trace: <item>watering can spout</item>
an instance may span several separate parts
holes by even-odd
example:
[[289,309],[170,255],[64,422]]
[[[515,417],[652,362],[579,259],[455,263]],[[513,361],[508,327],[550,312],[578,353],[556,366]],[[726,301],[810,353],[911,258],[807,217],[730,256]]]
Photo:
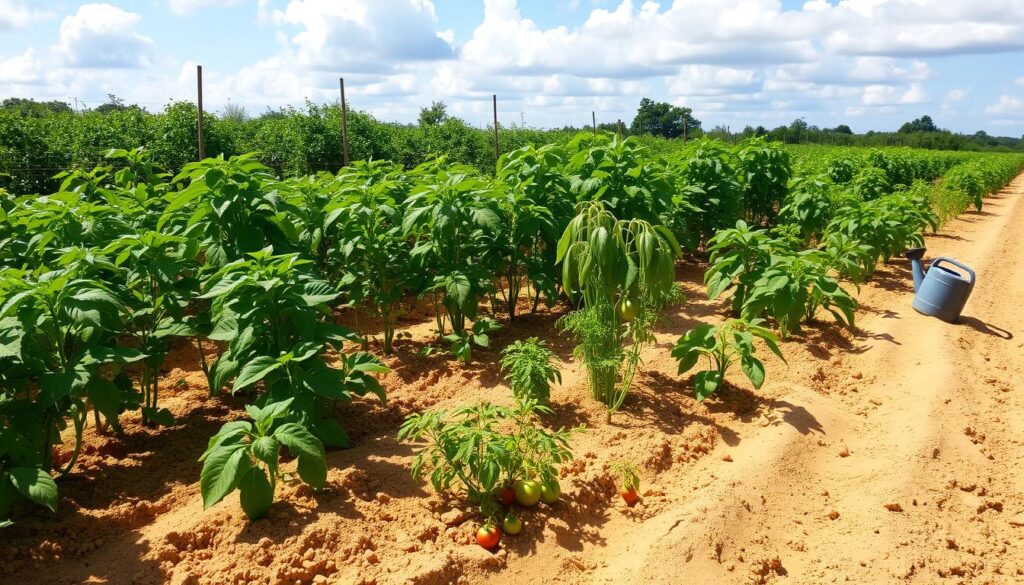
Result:
[[926,248],[922,247],[909,249],[903,254],[912,262],[912,267],[913,281],[915,292],[920,290],[921,285],[924,279],[925,273],[922,266],[921,260],[925,254]]

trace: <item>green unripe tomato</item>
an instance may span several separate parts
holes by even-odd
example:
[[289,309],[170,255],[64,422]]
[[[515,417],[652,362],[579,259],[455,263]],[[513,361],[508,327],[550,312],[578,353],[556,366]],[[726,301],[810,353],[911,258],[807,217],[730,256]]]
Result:
[[639,304],[631,299],[627,297],[620,301],[618,308],[619,317],[622,322],[630,322],[638,315],[639,309]]
[[560,485],[555,479],[542,485],[541,492],[541,500],[546,504],[550,505],[556,503],[560,497],[561,493]]
[[517,501],[521,506],[531,507],[535,505],[539,502],[541,497],[542,487],[540,483],[534,480],[522,480],[517,482],[514,489]]
[[516,535],[521,532],[523,525],[522,521],[518,517],[513,514],[509,513],[504,518],[502,525],[502,530],[507,534],[512,535]]

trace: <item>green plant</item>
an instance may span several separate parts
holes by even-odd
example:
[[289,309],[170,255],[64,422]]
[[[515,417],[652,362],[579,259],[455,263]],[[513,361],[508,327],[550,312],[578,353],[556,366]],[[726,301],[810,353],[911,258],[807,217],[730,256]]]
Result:
[[455,486],[461,488],[471,502],[478,503],[485,517],[495,517],[499,510],[495,497],[496,488],[513,484],[520,479],[538,477],[544,482],[557,478],[557,466],[573,458],[568,442],[573,430],[548,431],[537,424],[538,415],[551,412],[548,408],[528,400],[510,408],[485,403],[463,406],[450,411],[438,409],[407,416],[398,434],[400,441],[427,441],[418,450],[412,466],[413,477],[419,477],[429,468],[431,484],[437,492],[450,490]]
[[708,289],[708,299],[716,299],[726,292],[732,290],[732,307],[734,315],[739,315],[746,301],[751,287],[760,277],[762,272],[770,265],[773,253],[787,248],[779,242],[775,240],[764,230],[750,228],[744,221],[739,220],[734,228],[720,230],[708,243],[710,252],[709,265],[704,275],[704,282]]
[[167,357],[172,337],[192,334],[191,329],[183,322],[189,301],[198,293],[198,280],[190,275],[198,252],[198,245],[193,239],[147,231],[137,234],[126,235],[107,246],[103,253],[114,255],[114,264],[124,272],[125,302],[130,316],[126,323],[127,332],[133,336],[139,350],[147,356],[142,360],[141,383],[143,394],[142,419],[144,424],[174,424],[173,416],[169,410],[158,408],[160,369]]
[[500,223],[495,192],[492,185],[469,168],[457,165],[443,166],[440,160],[417,167],[414,173],[417,181],[407,202],[407,209],[403,222],[403,234],[415,238],[415,245],[411,251],[411,266],[413,271],[425,276],[425,292],[434,296],[438,336],[445,336],[444,316],[440,311],[441,306],[445,309],[454,333],[463,335],[468,320],[476,319],[480,299],[486,295],[491,285],[491,276],[484,261],[485,249],[481,243],[483,231],[497,229]]
[[327,446],[349,447],[348,438],[333,414],[339,402],[348,402],[354,397],[374,393],[384,402],[385,393],[373,374],[389,371],[376,357],[364,352],[339,353],[337,367],[329,365],[328,347],[340,352],[345,341],[357,340],[351,331],[324,318],[331,315],[328,304],[340,294],[330,284],[311,275],[306,269],[312,263],[293,254],[274,255],[269,249],[250,254],[248,258],[230,263],[208,278],[201,298],[210,299],[213,323],[210,339],[229,343],[210,369],[210,389],[214,394],[233,379],[232,394],[262,383],[264,390],[256,400],[257,407],[292,399],[288,420],[302,424]]
[[470,331],[454,332],[445,336],[444,340],[449,342],[451,352],[459,362],[467,363],[472,360],[472,349],[474,345],[485,348],[490,347],[490,334],[502,327],[491,318],[478,318],[473,323]]
[[337,270],[343,274],[340,284],[349,301],[354,306],[358,330],[359,304],[366,302],[380,318],[383,326],[383,348],[385,354],[392,354],[400,303],[407,290],[421,288],[423,284],[410,275],[410,251],[402,226],[401,206],[405,199],[407,186],[402,171],[390,163],[374,162],[358,162],[340,172],[336,182],[341,190],[327,208],[326,224],[339,226],[338,242],[330,249],[341,261]]
[[799,253],[775,256],[770,266],[766,268],[752,285],[742,311],[742,318],[752,319],[767,315],[774,319],[784,339],[792,332],[799,331],[801,322],[812,319],[819,307],[826,309],[839,323],[854,327],[854,311],[857,306],[856,300],[844,290],[823,264],[822,252],[807,249]]
[[747,210],[747,215],[754,225],[773,224],[787,192],[787,187],[792,174],[789,153],[776,145],[766,142],[764,138],[753,138],[745,141],[736,149],[737,166],[743,191],[743,201]]
[[702,401],[716,392],[724,382],[728,369],[738,360],[744,373],[757,390],[765,381],[765,366],[755,355],[755,339],[760,339],[772,352],[785,361],[774,335],[770,330],[762,326],[760,320],[731,319],[720,325],[702,324],[683,335],[672,350],[672,355],[679,363],[679,373],[683,374],[696,366],[702,357],[706,358],[708,369],[697,373],[694,377],[695,394],[698,401]]
[[[669,229],[640,220],[617,220],[599,201],[580,204],[578,214],[569,224],[558,244],[557,259],[563,266],[562,279],[566,291],[582,301],[582,308],[559,320],[563,328],[577,335],[580,341],[575,352],[584,360],[594,398],[606,404],[609,419],[625,400],[638,366],[642,347],[653,340],[651,330],[661,308],[676,298],[675,275],[675,260],[682,252]],[[617,306],[627,301],[638,304],[637,317],[623,324]],[[628,350],[622,346],[625,340],[631,342]]]
[[634,463],[627,461],[615,461],[610,466],[610,471],[618,477],[619,493],[628,506],[632,506],[638,501],[639,497],[638,493],[640,481],[637,469]]
[[530,399],[545,405],[549,402],[551,384],[556,382],[561,383],[561,374],[554,362],[556,357],[544,342],[534,336],[524,341],[518,339],[503,350],[500,364],[502,371],[509,383],[514,394],[518,400]]
[[241,506],[251,521],[264,517],[272,504],[276,485],[283,475],[280,470],[280,452],[283,445],[297,460],[297,472],[302,481],[319,490],[325,486],[327,472],[325,451],[322,443],[304,427],[296,423],[279,422],[290,414],[292,399],[271,403],[262,408],[247,405],[246,410],[253,421],[234,421],[226,423],[216,435],[210,439],[208,447],[200,459],[203,463],[200,486],[205,509],[216,504],[233,491],[238,488]]

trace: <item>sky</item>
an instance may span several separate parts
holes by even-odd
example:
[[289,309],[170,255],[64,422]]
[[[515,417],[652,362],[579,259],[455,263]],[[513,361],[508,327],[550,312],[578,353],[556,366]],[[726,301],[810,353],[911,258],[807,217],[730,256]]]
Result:
[[203,66],[205,109],[219,112],[230,102],[256,114],[271,108],[337,101],[339,76],[345,78],[349,105],[389,121],[414,122],[421,107],[442,99],[451,113],[479,126],[491,122],[491,94],[497,94],[500,123],[540,127],[589,124],[592,110],[600,122],[631,121],[643,96],[691,108],[707,129],[721,124],[739,132],[745,125],[778,126],[800,118],[824,128],[846,123],[857,132],[896,129],[905,121],[927,114],[943,129],[1011,136],[1024,136],[1024,0],[682,0],[655,2],[620,0],[115,0],[102,2],[0,0],[0,95],[62,100],[94,108],[113,94],[154,111],[174,100],[195,100],[197,63]]

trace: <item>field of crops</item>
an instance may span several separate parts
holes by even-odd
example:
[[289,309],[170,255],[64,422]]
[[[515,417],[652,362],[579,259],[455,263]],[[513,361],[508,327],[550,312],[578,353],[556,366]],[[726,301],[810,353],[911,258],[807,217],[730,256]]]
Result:
[[[14,544],[0,546],[4,578],[46,581],[28,567],[90,553],[47,541],[46,532],[84,509],[80,497],[68,512],[61,495],[84,467],[92,482],[97,449],[175,436],[202,453],[197,475],[172,479],[197,488],[203,507],[258,523],[279,520],[288,499],[329,498],[341,488],[331,455],[373,435],[358,420],[373,401],[385,404],[394,384],[435,386],[440,372],[472,372],[488,391],[477,400],[448,405],[434,388],[422,400],[403,394],[399,418],[379,425],[409,453],[401,472],[436,494],[446,509],[419,511],[449,527],[472,523],[475,542],[493,552],[513,541],[534,539],[528,550],[571,546],[523,527],[563,505],[607,508],[620,496],[627,510],[641,498],[658,498],[643,485],[652,463],[641,455],[598,461],[610,482],[589,499],[563,492],[559,480],[597,454],[578,452],[575,441],[592,431],[572,423],[610,425],[644,406],[630,397],[653,351],[679,364],[676,385],[698,401],[727,400],[739,387],[759,390],[785,358],[786,342],[810,328],[857,328],[859,288],[885,264],[966,209],[976,209],[1024,170],[1024,155],[782,146],[755,139],[732,146],[703,139],[662,155],[633,140],[583,133],[565,144],[527,146],[503,155],[493,176],[441,158],[410,169],[388,161],[357,162],[333,174],[281,179],[250,155],[188,164],[174,177],[154,165],[147,150],[111,150],[103,166],[61,173],[58,193],[14,196],[0,190],[0,529]],[[316,582],[317,577],[372,575],[380,582],[403,582],[381,573],[370,545],[350,562],[317,560],[262,576],[232,565],[195,572],[193,582]],[[727,317],[710,324],[694,319],[667,344],[661,327],[696,298],[679,276],[695,269],[701,271],[705,294]],[[580,365],[580,384],[605,416],[581,421],[568,416],[552,389],[567,386],[561,368],[571,359]],[[204,409],[224,411],[197,422],[192,410],[164,402],[182,394],[201,397]],[[185,536],[189,553],[219,539],[215,530]],[[380,462],[349,459],[347,472],[369,474]],[[170,579],[175,562],[149,568]],[[143,461],[130,474],[157,473]],[[570,340],[572,351],[562,351],[553,335]],[[59,578],[75,583],[83,574],[70,571]],[[339,538],[319,531],[319,543]]]

